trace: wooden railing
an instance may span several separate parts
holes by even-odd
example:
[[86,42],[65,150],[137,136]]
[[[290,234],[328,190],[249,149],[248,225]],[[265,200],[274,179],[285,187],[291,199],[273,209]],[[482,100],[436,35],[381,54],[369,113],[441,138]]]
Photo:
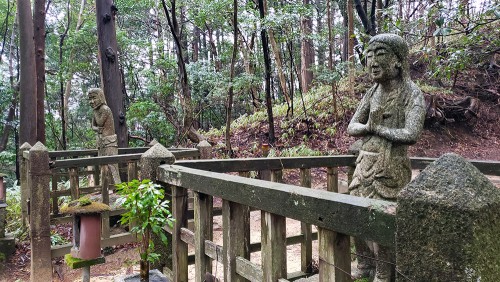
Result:
[[[99,191],[103,203],[110,204],[109,194],[115,188],[111,183],[111,178],[106,167],[111,164],[117,164],[125,168],[124,173],[127,181],[138,178],[140,170],[139,162],[143,153],[147,151],[150,147],[119,149],[119,155],[113,156],[97,156],[97,150],[58,151],[48,152],[44,146],[39,144],[43,151],[36,150],[35,156],[43,155],[43,161],[38,157],[34,158],[30,147],[27,143],[22,147],[21,156],[21,185],[23,222],[30,225],[32,232],[36,233],[52,225],[71,221],[71,217],[59,214],[60,197],[70,197],[76,199],[83,195]],[[102,235],[101,246],[105,247],[133,242],[137,239],[127,232],[110,236],[110,229],[109,218],[124,212],[122,208],[117,208],[102,214]],[[178,159],[198,159],[200,155],[199,149],[180,148],[168,149]],[[50,254],[43,254],[43,259],[50,261],[50,258],[63,256],[70,252],[71,244],[52,246]],[[87,179],[90,175],[93,179],[91,185],[82,186],[82,179]],[[39,220],[30,220],[29,212],[41,215]],[[61,189],[61,181],[69,182],[69,189]],[[47,186],[44,184],[39,187],[34,187],[34,183],[44,182],[47,181]],[[101,171],[105,173],[106,177],[101,177]],[[48,242],[50,247],[50,238],[45,238]],[[35,190],[41,189],[38,195]]]
[[[192,257],[195,263],[195,281],[202,281],[205,272],[212,273],[212,259],[224,264],[224,281],[246,279],[253,281],[284,281],[310,272],[312,263],[312,239],[319,238],[319,273],[321,281],[350,281],[350,236],[377,242],[382,245],[393,246],[395,241],[395,203],[339,194],[339,170],[351,173],[356,159],[353,155],[340,156],[219,160],[179,160],[173,164],[160,166],[152,178],[171,190],[172,206],[175,222],[172,231],[172,262],[169,274],[174,281],[188,281],[188,265]],[[51,272],[44,271],[50,267],[50,258],[63,255],[69,252],[70,245],[50,248],[47,229],[50,224],[50,203],[57,205],[58,197],[65,196],[75,197],[91,191],[101,191],[103,202],[109,202],[109,177],[99,177],[97,167],[112,164],[127,164],[128,179],[139,175],[137,162],[147,148],[124,150],[121,155],[108,157],[96,157],[94,151],[48,152],[42,144],[37,144],[32,148],[26,144],[21,147],[21,187],[23,198],[31,201],[22,207],[24,218],[28,218],[28,206],[31,206],[30,226],[32,237],[32,274],[43,280],[50,280]],[[222,198],[223,244],[218,246],[213,240],[213,197]],[[301,270],[299,274],[288,274],[286,266],[286,245],[301,243]],[[109,214],[104,214],[102,247],[121,244],[135,240],[129,233],[109,236]],[[261,242],[250,243],[250,210],[261,210]],[[326,190],[311,190],[311,169],[322,168],[326,173]],[[470,161],[485,174],[500,176],[500,162]],[[285,218],[292,218],[301,222],[301,235],[286,239]],[[299,169],[301,186],[283,184],[283,170]],[[194,230],[188,228],[188,194],[194,195]],[[104,182],[88,187],[79,187],[80,179],[92,174],[95,180],[102,178]],[[171,150],[177,158],[198,158],[200,153],[190,150]],[[435,159],[416,158],[411,160],[413,168],[422,169]],[[53,180],[64,178],[70,181],[70,191],[59,191]],[[250,252],[261,251],[261,266],[250,261]],[[257,172],[265,180],[248,178],[252,172]],[[194,257],[188,255],[188,245],[193,245],[195,250]],[[311,233],[311,224],[318,227],[318,235]],[[52,208],[52,215],[57,215],[57,209]]]
[[[173,241],[173,270],[167,271],[173,281],[187,281],[189,257],[188,252],[188,244],[195,248],[195,281],[203,281],[203,274],[207,272],[212,273],[211,260],[216,260],[224,264],[224,281],[239,281],[243,278],[252,281],[283,281],[297,277],[297,273],[286,273],[286,244],[301,242],[301,275],[307,274],[312,259],[311,243],[312,237],[310,225],[317,225],[319,232],[319,269],[320,281],[351,281],[351,263],[350,236],[377,242],[383,245],[394,246],[395,238],[395,219],[396,203],[378,200],[362,198],[336,193],[338,189],[338,168],[348,166],[350,171],[354,165],[355,157],[351,155],[340,156],[283,158],[179,161],[172,165],[160,166],[158,180],[172,189],[172,207],[176,220],[172,231]],[[327,190],[313,190],[302,187],[280,183],[284,169],[300,169],[301,186],[310,187],[312,168],[325,168],[327,172]],[[212,197],[223,198],[223,245],[217,245],[213,240],[212,217]],[[249,215],[251,209],[262,210],[262,225],[261,234],[262,242],[251,244],[249,238]],[[292,218],[302,222],[302,234],[292,240],[285,235],[285,218]],[[470,161],[485,174],[500,175],[500,162]],[[187,191],[193,191],[195,197],[194,206],[194,232],[187,228]],[[246,178],[250,171],[261,171],[270,170],[272,182]],[[412,166],[416,169],[422,169],[436,159],[426,158],[412,158]],[[261,266],[250,261],[250,252],[262,251]],[[240,176],[229,175],[228,172],[238,172]]]

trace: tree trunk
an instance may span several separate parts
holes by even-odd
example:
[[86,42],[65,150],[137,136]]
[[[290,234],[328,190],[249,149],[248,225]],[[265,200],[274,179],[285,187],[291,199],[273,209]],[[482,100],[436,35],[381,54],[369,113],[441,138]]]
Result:
[[[333,0],[327,0],[327,16],[328,36],[329,48],[328,65],[329,69],[332,74],[334,70],[333,57],[334,49],[335,44],[333,36],[332,21],[333,20],[332,16],[332,12],[331,1]],[[331,84],[332,98],[333,102],[334,120],[337,121],[337,110],[336,87],[336,82],[332,80]]]
[[121,90],[121,86],[118,56],[118,52],[115,27],[115,17],[117,9],[114,5],[112,0],[96,0],[96,18],[98,35],[100,66],[101,82],[107,103],[113,114],[116,133],[118,138],[118,147],[123,148],[128,146],[128,138],[124,106],[124,98]]
[[[301,78],[302,85],[302,89],[303,93],[307,93],[309,89],[313,79],[313,73],[311,69],[314,63],[314,52],[312,40],[308,37],[312,34],[312,20],[310,16],[304,16],[301,20],[301,31],[302,35],[301,50],[301,72],[302,80]],[[310,0],[303,0],[303,5],[310,5]]]
[[[261,31],[261,37],[263,52],[265,67],[265,84],[266,102],[268,117],[269,130],[268,132],[269,144],[273,145],[275,141],[274,122],[271,95],[271,90],[270,86],[271,80],[271,70],[269,48],[267,33],[265,27]],[[258,0],[258,5],[260,18],[262,21],[265,17],[265,11],[264,0]]]
[[274,37],[274,33],[272,29],[269,29],[269,37],[276,64],[276,67],[280,84],[281,89],[286,102],[288,107],[287,112],[287,117],[290,110],[291,105],[291,101],[288,89],[286,82],[286,78],[283,69],[283,65],[281,55],[281,50],[276,41]]
[[177,63],[179,71],[179,78],[181,85],[181,105],[184,111],[183,130],[183,135],[196,144],[205,139],[193,128],[193,108],[187,73],[186,69],[186,65],[184,60],[183,49],[180,36],[180,30],[175,13],[176,9],[176,0],[170,0],[171,8],[170,13],[164,0],[162,0],[162,4],[168,23],[176,47]]
[[353,0],[348,0],[347,4],[348,24],[348,60],[349,64],[348,65],[349,71],[348,69],[349,75],[349,86],[351,95],[354,96],[354,21],[353,4]]
[[33,22],[31,10],[30,1],[18,0],[17,3],[19,24],[20,50],[20,144],[27,142],[31,145],[35,145],[37,138],[37,123],[32,121],[36,120],[37,110],[36,81],[35,54]]
[[[69,105],[69,99],[71,92],[72,86],[71,82],[72,82],[73,73],[70,72],[64,88],[61,88],[61,96],[62,94],[61,100],[62,106],[60,110],[62,127],[62,147],[64,151],[67,146],[67,139],[68,123],[69,119],[68,115]],[[83,24],[83,14],[86,3],[86,0],[81,0],[80,6],[75,32],[78,32],[81,28]],[[60,64],[62,64],[62,60],[63,56],[62,51],[63,44],[64,42],[61,34],[60,49]],[[68,60],[69,64],[71,64],[74,58],[75,49],[73,48],[70,52]],[[70,26],[69,24],[71,22],[68,20],[68,25],[66,31],[64,34],[65,36]],[[68,7],[68,18],[70,17],[69,5]]]
[[233,88],[233,81],[235,74],[235,68],[236,58],[238,50],[238,19],[237,15],[238,9],[238,0],[233,0],[233,27],[234,31],[233,38],[233,46],[231,62],[230,69],[230,84],[228,92],[226,111],[226,128],[225,133],[226,149],[229,156],[233,158],[233,153],[231,145],[230,137],[231,137],[230,133],[230,129],[232,118],[232,113],[233,97],[234,93]]
[[45,0],[34,0],[34,7],[33,21],[34,31],[35,57],[37,91],[36,95],[37,99],[36,105],[37,109],[37,117],[36,121],[37,125],[37,140],[46,145],[45,128],[45,111],[44,107],[45,95]]

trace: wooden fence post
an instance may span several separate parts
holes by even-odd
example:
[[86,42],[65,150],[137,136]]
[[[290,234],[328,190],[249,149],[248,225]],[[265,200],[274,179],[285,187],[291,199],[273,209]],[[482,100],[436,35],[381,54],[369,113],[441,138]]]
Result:
[[[301,223],[301,232],[304,237],[303,241],[301,243],[301,271],[305,273],[312,273],[312,228],[310,224]],[[311,169],[300,169],[300,180],[301,178],[300,186],[308,188],[311,188]]]
[[188,219],[187,215],[188,209],[188,190],[174,185],[172,188],[172,203],[173,215],[175,220],[172,234],[173,256],[173,264],[174,282],[188,282],[188,244],[181,240],[181,229],[186,228]]
[[24,152],[28,151],[32,148],[29,143],[25,142],[19,149],[19,153],[18,157],[20,164],[20,178],[21,200],[21,205],[22,223],[23,227],[26,226],[28,219],[28,202],[30,198],[29,186],[28,181],[28,162],[30,161],[24,158]]
[[[350,236],[325,229],[318,228],[319,238],[319,281],[322,282],[330,281],[341,282],[348,282],[352,281],[350,274],[351,270],[350,241]],[[338,169],[330,167],[327,170],[327,190],[338,193]]]
[[[205,253],[205,240],[213,241],[213,197],[209,195],[197,192],[194,192],[194,220],[195,242],[195,282],[202,282],[204,278],[205,273],[212,273],[212,260]],[[196,146],[200,155],[200,159],[208,159],[212,158],[212,147],[205,139]]]
[[[261,249],[263,276],[263,281],[278,281],[278,279],[287,277],[286,245],[286,218],[282,216],[263,211],[261,213],[261,240],[262,242]],[[276,182],[281,182],[282,176],[282,170],[271,171],[271,179]]]
[[[247,281],[246,279],[236,273],[236,257],[241,257],[250,260],[250,208],[247,206],[225,200],[223,200],[223,247],[224,257],[223,262],[224,266],[224,281]],[[239,176],[248,177],[249,173],[247,172],[240,172]]]
[[[171,164],[175,163],[175,157],[171,152],[159,143],[156,143],[141,156],[140,162],[141,168],[140,177],[142,180],[149,179],[156,182],[157,168],[162,164]],[[172,264],[171,260],[172,256],[172,247],[170,244],[172,241],[172,235],[165,231],[169,245],[165,246],[160,238],[154,233],[152,237],[155,247],[155,252],[161,255],[160,260],[150,265],[152,269],[157,269],[163,272],[163,267],[167,267],[172,270]],[[167,192],[164,199],[171,201],[171,198],[167,196]],[[128,163],[130,168],[132,163]]]
[[50,188],[49,188],[51,172],[49,166],[49,157],[47,148],[42,143],[38,142],[30,149],[30,158],[29,163],[30,179],[29,183],[30,195],[30,226],[31,248],[31,271],[30,280],[34,282],[37,281],[52,281],[52,266],[51,253],[50,230]]
[[[79,188],[79,179],[78,168],[76,167],[74,167],[69,169],[70,190],[71,194],[71,199],[74,200],[78,199],[80,197]],[[110,203],[105,203],[108,204]]]

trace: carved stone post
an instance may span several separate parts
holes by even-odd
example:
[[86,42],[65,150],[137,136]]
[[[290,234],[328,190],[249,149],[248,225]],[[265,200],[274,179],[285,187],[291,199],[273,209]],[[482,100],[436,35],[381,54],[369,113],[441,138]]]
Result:
[[30,174],[29,188],[30,192],[30,226],[31,248],[31,281],[52,281],[51,247],[50,236],[50,176],[51,172],[49,166],[49,157],[47,148],[41,143],[37,142],[30,150],[29,168]]
[[500,274],[500,239],[500,191],[478,169],[457,154],[446,154],[423,170],[416,179],[406,186],[400,193],[397,210],[396,256],[398,273],[397,281],[497,281]]
[[[141,156],[140,165],[141,163],[141,174],[140,172],[141,179],[150,179],[155,182],[156,176],[157,168],[162,164],[171,164],[175,163],[175,157],[171,152],[159,143],[156,143]],[[151,269],[157,269],[163,272],[163,267],[167,267],[172,270],[172,235],[166,231],[166,234],[169,245],[165,246],[159,237],[153,234],[152,237],[155,247],[155,252],[161,255],[160,261],[150,264]],[[165,187],[166,199],[171,201],[171,197],[167,196],[172,193]]]
[[23,157],[24,152],[28,151],[32,148],[29,143],[25,142],[26,143],[22,144],[19,150],[19,154],[18,158],[20,161],[20,179],[21,197],[21,201],[22,223],[25,227],[28,219],[28,203],[30,195],[29,196],[28,177],[28,160]]
[[202,141],[195,147],[199,150],[200,154],[200,159],[211,159],[212,157],[212,146],[205,140]]

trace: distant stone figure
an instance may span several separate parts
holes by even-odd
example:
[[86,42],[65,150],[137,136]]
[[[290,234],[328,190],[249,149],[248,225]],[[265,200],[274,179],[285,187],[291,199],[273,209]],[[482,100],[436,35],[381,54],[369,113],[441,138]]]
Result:
[[[90,88],[87,94],[90,105],[93,109],[92,128],[97,134],[97,138],[98,156],[107,156],[118,155],[118,149],[117,136],[115,132],[113,115],[111,109],[107,106],[103,90],[99,88]],[[108,166],[112,174],[114,183],[121,183],[117,164],[113,164]]]
[[[408,52],[408,46],[401,37],[393,34],[379,34],[370,39],[366,52],[367,66],[370,77],[375,83],[363,97],[347,129],[348,135],[363,137],[352,180],[349,186],[349,194],[356,196],[395,201],[399,192],[411,179],[410,161],[407,152],[408,146],[416,142],[422,131],[425,115],[425,104],[422,92],[411,80],[409,75]],[[355,240],[356,252],[358,256],[358,269],[354,276],[359,278],[368,276],[376,269],[374,281],[391,281],[394,273],[394,255],[392,249],[370,242]],[[375,262],[369,258],[375,256]]]

